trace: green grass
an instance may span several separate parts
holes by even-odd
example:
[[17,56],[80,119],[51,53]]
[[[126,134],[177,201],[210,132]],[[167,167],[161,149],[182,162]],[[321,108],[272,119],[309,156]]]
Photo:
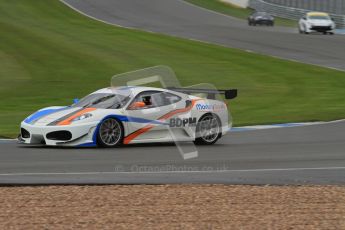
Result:
[[[228,3],[222,2],[219,0],[184,0],[186,1],[204,8],[219,12],[220,13],[242,19],[247,19],[247,17],[255,10],[248,8],[241,8]],[[286,19],[278,17],[275,17],[275,25],[281,26],[296,27],[297,27],[297,22],[293,20]]]
[[233,114],[235,125],[259,124],[298,121],[331,120],[345,117],[345,73],[320,67],[292,62],[223,47],[111,26],[92,20],[77,13],[56,0],[0,1],[0,136],[15,136],[18,132],[20,121],[39,108],[54,105],[69,105],[73,98],[81,97],[97,89],[110,86],[110,77],[115,74],[156,65],[168,65],[174,69],[183,85],[187,85],[205,82],[213,83],[220,88],[239,88],[239,97],[230,103]]

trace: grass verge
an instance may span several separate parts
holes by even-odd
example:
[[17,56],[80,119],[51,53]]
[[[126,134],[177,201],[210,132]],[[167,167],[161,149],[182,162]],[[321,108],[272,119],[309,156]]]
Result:
[[242,125],[338,119],[345,117],[345,72],[283,60],[224,47],[112,26],[95,21],[77,13],[57,0],[0,1],[0,136],[15,137],[19,130],[19,122],[38,109],[46,106],[71,104],[73,98],[79,98],[97,89],[110,85],[110,77],[115,74],[156,65],[167,65],[173,68],[183,85],[188,85],[205,82],[213,83],[220,88],[239,88],[239,97],[230,103],[236,125]]
[[[243,19],[247,19],[248,15],[249,15],[255,10],[248,8],[241,8],[228,3],[222,2],[218,0],[184,0],[188,2],[204,8],[208,9],[224,14],[238,18]],[[275,25],[282,26],[294,27],[298,26],[296,21],[278,17],[275,17]]]

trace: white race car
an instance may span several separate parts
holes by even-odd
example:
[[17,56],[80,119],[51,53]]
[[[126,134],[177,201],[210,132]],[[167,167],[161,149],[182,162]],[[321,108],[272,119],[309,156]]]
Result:
[[321,32],[325,34],[329,33],[330,34],[334,34],[334,29],[335,31],[336,26],[334,22],[330,16],[326,13],[320,12],[309,12],[299,20],[299,32],[302,33],[308,34],[312,32]]
[[137,86],[125,86],[105,88],[92,93],[70,106],[60,107],[50,107],[39,110],[24,120],[21,124],[21,129],[19,140],[27,144],[41,144],[53,146],[94,146],[111,147],[123,144],[182,141],[193,141],[197,144],[213,144],[228,131],[232,123],[229,117],[227,105],[221,100],[216,100],[217,93],[224,94],[226,99],[231,99],[237,97],[237,90],[218,90],[183,88],[173,88],[167,89]]

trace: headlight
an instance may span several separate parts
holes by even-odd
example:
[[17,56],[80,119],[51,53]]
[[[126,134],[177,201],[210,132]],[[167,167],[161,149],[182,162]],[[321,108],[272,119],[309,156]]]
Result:
[[79,116],[73,119],[72,122],[83,120],[88,118],[92,117],[92,114],[88,113],[86,113],[84,114]]

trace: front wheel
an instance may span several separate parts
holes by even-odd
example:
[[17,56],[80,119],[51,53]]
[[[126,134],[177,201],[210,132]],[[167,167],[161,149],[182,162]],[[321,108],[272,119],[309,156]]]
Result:
[[221,134],[221,123],[219,119],[216,115],[212,114],[207,114],[203,116],[202,116],[198,122],[197,124],[196,131],[196,138],[194,142],[195,144],[200,145],[209,145],[213,144],[220,138]]
[[309,32],[307,32],[307,30],[306,26],[302,24],[303,25],[299,25],[299,33],[302,34],[309,34]]
[[98,145],[102,147],[113,147],[117,146],[121,144],[123,139],[124,133],[122,125],[119,121],[113,118],[110,118],[103,120],[99,127],[97,135]]

